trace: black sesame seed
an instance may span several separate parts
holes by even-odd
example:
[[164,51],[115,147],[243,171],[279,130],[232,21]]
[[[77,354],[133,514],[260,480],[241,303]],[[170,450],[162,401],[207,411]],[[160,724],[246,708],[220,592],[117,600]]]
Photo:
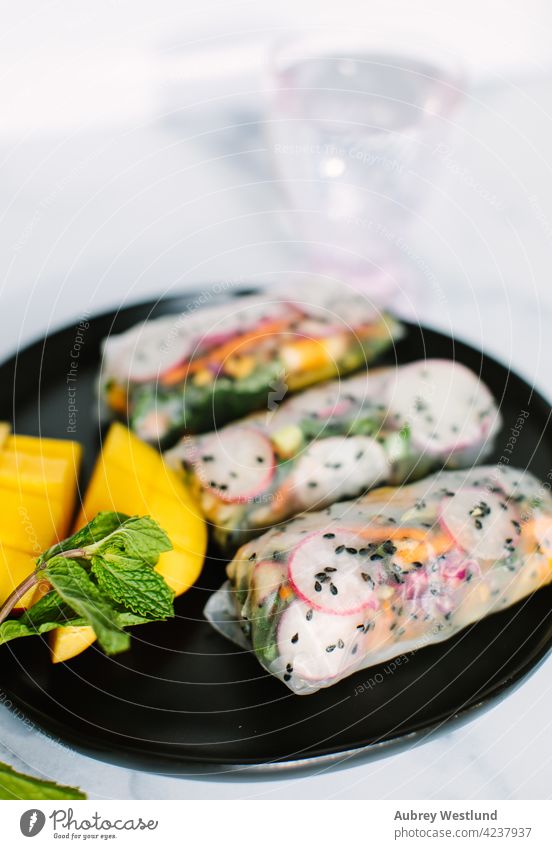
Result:
[[315,488],[318,486],[317,482],[313,481],[309,481],[308,483],[308,487],[311,488]]
[[293,635],[291,639],[291,643],[293,644],[297,643],[299,638],[299,634],[297,633]]
[[338,554],[343,553],[341,552],[345,551],[345,545],[341,544],[342,545],[338,545],[335,549],[335,553]]
[[256,554],[254,551],[249,557],[249,561],[251,561],[255,560],[257,555]]
[[283,679],[286,683],[287,682],[291,680],[291,676],[289,673],[285,673],[283,677]]
[[264,463],[264,458],[261,456],[257,456],[256,459],[258,463]]
[[329,586],[331,594],[335,596],[336,595],[338,594],[338,590],[336,586],[332,583],[331,582]]
[[337,645],[333,644],[326,647],[326,652],[330,653],[335,650],[336,646]]
[[205,462],[212,462],[214,459],[213,455],[205,455],[203,456],[202,457],[202,461]]
[[380,554],[376,552],[370,556],[370,560],[372,561],[381,560],[383,559],[383,556]]
[[328,566],[329,567],[325,567],[324,570],[327,573],[333,573],[337,571],[338,570],[334,567]]
[[323,538],[328,539],[334,539],[335,537],[335,533],[330,532],[323,534]]
[[349,554],[354,555],[358,554],[358,549],[357,549],[353,547],[347,547],[346,550]]
[[337,644],[338,648],[343,649],[344,647],[344,641],[341,639],[339,639]]
[[307,621],[311,621],[313,616],[313,610],[311,609],[309,609],[306,614],[306,619]]
[[314,588],[316,592],[321,592],[322,588],[322,586],[319,581],[315,581]]
[[397,550],[396,546],[389,540],[383,544],[382,548],[385,553],[391,555],[395,554]]

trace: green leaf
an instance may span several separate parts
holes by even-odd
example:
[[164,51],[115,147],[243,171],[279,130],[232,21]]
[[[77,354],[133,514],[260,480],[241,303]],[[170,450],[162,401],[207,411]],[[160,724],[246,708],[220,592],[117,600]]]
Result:
[[163,619],[173,615],[173,594],[163,578],[153,569],[161,553],[172,548],[169,538],[151,517],[129,517],[121,513],[101,512],[84,528],[70,538],[52,547],[39,558],[37,572],[51,583],[54,589],[35,604],[18,619],[8,619],[0,624],[0,644],[19,637],[43,634],[57,627],[91,625],[103,649],[109,654],[127,650],[131,639],[122,629],[127,626]]
[[18,619],[10,619],[0,624],[0,645],[18,637],[34,636],[46,633],[60,626],[78,626],[87,624],[86,620],[77,616],[73,610],[64,602],[57,592],[51,591],[37,602]]
[[62,598],[78,615],[86,620],[93,628],[101,646],[107,654],[115,654],[128,649],[130,645],[130,636],[120,628],[117,612],[92,580],[86,570],[76,561],[59,557],[48,562],[45,571],[49,581]]
[[78,789],[60,785],[52,782],[24,775],[7,765],[0,763],[0,800],[49,800],[58,799],[75,800],[87,799],[86,795]]
[[37,630],[45,623],[54,622],[62,624],[75,618],[75,613],[66,603],[56,591],[50,591],[23,613],[17,621]]
[[[0,645],[17,638],[41,635],[60,627],[80,627],[90,624],[86,618],[78,616],[63,600],[56,591],[52,591],[36,603],[18,619],[9,619],[0,625]],[[155,621],[156,617],[143,616],[122,608],[117,607],[115,616],[117,625],[121,628],[129,626],[145,624]]]
[[93,546],[89,547],[90,554],[106,556],[112,553],[116,556],[122,554],[126,557],[155,566],[162,552],[172,550],[172,543],[163,529],[149,516],[128,518],[120,527]]
[[174,615],[173,604],[174,595],[162,577],[143,561],[121,557],[117,558],[111,557],[107,560],[102,557],[92,557],[92,568],[101,590],[112,599],[137,614],[158,619],[164,619]]
[[41,555],[38,561],[40,563],[44,563],[60,553],[74,549],[84,548],[97,543],[110,534],[122,526],[124,522],[129,519],[128,515],[121,513],[104,511],[97,514],[95,518],[71,537],[53,546]]

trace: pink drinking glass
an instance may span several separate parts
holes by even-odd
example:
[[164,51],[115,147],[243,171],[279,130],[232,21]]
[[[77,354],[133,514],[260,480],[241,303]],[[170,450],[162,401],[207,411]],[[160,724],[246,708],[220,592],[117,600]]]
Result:
[[398,282],[406,265],[404,242],[409,224],[422,207],[444,157],[439,155],[449,138],[455,109],[461,99],[462,75],[456,62],[441,52],[426,49],[378,47],[375,39],[354,33],[339,34],[323,32],[288,40],[275,47],[270,62],[268,141],[275,169],[288,198],[288,217],[295,236],[302,242],[310,270],[340,277],[384,304],[395,295]]

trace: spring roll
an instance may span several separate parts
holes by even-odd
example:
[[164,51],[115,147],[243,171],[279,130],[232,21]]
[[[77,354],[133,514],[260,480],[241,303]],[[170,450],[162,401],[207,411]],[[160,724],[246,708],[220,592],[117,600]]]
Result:
[[332,377],[350,373],[371,361],[401,334],[400,324],[389,316],[380,314],[361,294],[322,285],[314,287],[302,284],[295,292],[270,292],[238,298],[224,303],[187,312],[153,319],[105,340],[99,386],[101,398],[109,410],[126,418],[131,428],[144,440],[168,446],[184,433],[203,432],[277,402],[284,394]]
[[357,496],[379,484],[400,484],[410,476],[420,477],[440,467],[461,468],[480,462],[490,449],[501,420],[490,391],[473,372],[457,362],[446,360],[426,360],[395,368],[382,368],[306,391],[287,400],[276,410],[250,416],[243,421],[197,438],[187,437],[165,455],[170,465],[181,470],[195,491],[221,548],[232,552],[250,536],[300,512],[319,509],[337,501]]
[[550,581],[552,557],[552,497],[532,475],[507,467],[476,467],[468,471],[444,472],[402,488],[381,488],[356,501],[336,504],[326,511],[301,515],[243,546],[227,569],[229,581],[207,602],[206,615],[226,636],[252,648],[261,664],[297,694],[310,694],[357,671],[450,637],[467,626],[522,599]]

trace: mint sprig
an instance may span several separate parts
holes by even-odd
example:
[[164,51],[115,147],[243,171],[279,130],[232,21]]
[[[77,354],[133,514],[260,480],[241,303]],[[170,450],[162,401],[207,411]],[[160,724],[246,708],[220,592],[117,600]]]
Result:
[[[154,569],[161,554],[173,548],[167,535],[151,517],[129,517],[123,514],[104,512],[98,514],[90,523],[71,537],[51,547],[38,558],[36,570],[15,590],[0,609],[0,644],[19,637],[45,633],[60,626],[91,625],[100,645],[107,654],[115,654],[128,649],[131,637],[124,631],[125,626],[169,618],[174,615],[173,604],[174,594],[162,577]],[[20,598],[34,585],[43,581],[48,582],[52,589],[19,618],[7,618]]]
[[87,799],[86,795],[79,789],[65,786],[49,781],[25,775],[16,771],[8,765],[0,763],[0,800],[70,800],[78,800]]

